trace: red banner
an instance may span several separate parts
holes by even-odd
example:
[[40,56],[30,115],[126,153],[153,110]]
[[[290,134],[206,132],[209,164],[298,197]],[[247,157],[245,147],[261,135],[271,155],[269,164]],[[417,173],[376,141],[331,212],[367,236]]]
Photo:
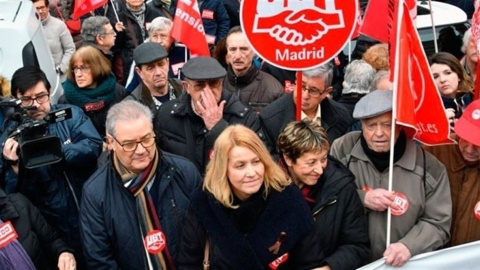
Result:
[[86,14],[106,4],[108,0],[75,0],[74,3],[74,7],[72,15],[73,20],[77,19]]
[[[450,132],[450,128],[443,104],[433,78],[418,34],[408,13],[399,13],[402,17],[397,21],[401,24],[394,28],[400,30],[399,39],[396,43],[398,61],[395,66],[394,84],[393,88],[396,93],[396,118],[397,124],[403,125],[412,128],[410,135],[415,131],[414,139],[426,144],[430,145],[452,143],[453,141],[449,138]],[[404,10],[408,11],[406,4],[404,4]],[[397,15],[392,17],[396,19]]]
[[[474,4],[475,8],[475,11],[472,18],[471,34],[477,49],[477,51],[480,51],[480,1],[476,0]],[[480,68],[476,68],[475,93],[475,99],[479,99],[480,97]]]
[[210,54],[205,35],[205,33],[197,2],[197,0],[178,0],[173,26],[171,34],[174,39],[186,45],[186,46],[190,51],[193,56],[210,56]]

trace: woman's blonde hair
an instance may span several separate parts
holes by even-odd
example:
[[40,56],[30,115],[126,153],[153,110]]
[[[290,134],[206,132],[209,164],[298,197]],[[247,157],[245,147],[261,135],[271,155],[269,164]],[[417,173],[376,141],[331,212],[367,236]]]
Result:
[[94,82],[100,83],[111,74],[111,68],[109,60],[97,49],[91,46],[86,46],[78,49],[73,55],[70,60],[69,65],[67,72],[67,78],[76,85],[75,76],[73,68],[74,64],[79,61],[82,61],[84,64],[89,66],[91,71],[92,77]]
[[11,88],[9,80],[4,77],[1,74],[0,77],[0,87],[1,93],[0,93],[2,97],[10,97],[11,95]]
[[258,156],[265,168],[263,183],[264,187],[264,196],[267,196],[271,188],[280,191],[286,186],[290,184],[290,182],[286,175],[280,167],[272,158],[260,138],[250,129],[242,125],[237,125],[228,126],[219,136],[215,141],[212,158],[208,164],[204,181],[203,188],[208,191],[223,205],[228,208],[236,208],[237,206],[233,205],[233,193],[227,176],[229,157],[230,152],[235,146],[244,147],[250,150]]

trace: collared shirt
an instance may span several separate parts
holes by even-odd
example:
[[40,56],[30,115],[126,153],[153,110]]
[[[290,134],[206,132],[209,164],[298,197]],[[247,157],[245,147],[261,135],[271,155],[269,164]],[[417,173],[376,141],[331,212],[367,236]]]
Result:
[[314,119],[310,119],[303,111],[302,109],[301,114],[301,119],[303,120],[307,119],[312,121],[316,121],[317,123],[321,125],[321,110],[320,103],[317,107],[317,111],[315,116]]

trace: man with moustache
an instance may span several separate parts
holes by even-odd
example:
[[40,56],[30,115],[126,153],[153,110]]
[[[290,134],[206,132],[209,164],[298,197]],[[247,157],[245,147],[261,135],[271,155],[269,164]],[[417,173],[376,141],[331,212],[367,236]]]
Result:
[[[393,91],[387,90],[376,90],[361,98],[354,108],[353,117],[361,121],[363,131],[353,131],[335,140],[331,148],[330,154],[344,164],[354,174],[358,193],[367,213],[371,246],[371,260],[376,260],[384,257],[387,265],[398,267],[403,266],[413,256],[440,248],[449,240],[450,232],[452,204],[447,172],[444,165],[433,156],[416,145],[412,140],[408,139],[401,126],[395,126],[395,133],[392,135],[392,115]],[[394,136],[394,155],[392,191],[388,191],[390,144],[391,136]],[[391,208],[391,238],[390,243],[386,243],[387,220],[388,208]]]
[[157,141],[161,149],[188,158],[196,165],[200,172],[204,171],[212,153],[213,145],[216,139],[229,124],[242,124],[252,129],[261,139],[265,139],[259,120],[253,110],[240,101],[237,96],[222,88],[222,84],[226,71],[216,59],[209,57],[197,57],[188,61],[182,70],[185,77],[183,84],[186,93],[176,99],[166,103],[157,111],[155,118],[155,132],[159,137]]
[[429,152],[439,159],[446,167],[449,178],[452,200],[452,218],[451,237],[449,245],[453,246],[475,241],[480,240],[480,135],[480,100],[476,100],[467,107],[460,118],[456,122],[454,128],[457,140],[457,144],[423,147]]
[[[327,132],[329,142],[331,143],[337,138],[345,134],[346,130],[353,121],[351,114],[342,104],[328,98],[329,93],[332,91],[333,69],[332,65],[328,63],[309,70],[302,71],[301,119],[308,119],[321,125]],[[270,144],[274,145],[280,133],[288,123],[295,120],[296,108],[296,90],[294,92],[287,94],[276,100],[262,110],[260,114],[260,119]],[[277,151],[274,148],[272,154],[277,155]]]
[[191,193],[200,188],[202,180],[194,165],[186,159],[162,151],[156,147],[152,121],[153,115],[149,108],[135,100],[125,100],[116,104],[109,110],[106,121],[107,141],[111,150],[108,161],[97,170],[84,185],[80,216],[82,242],[85,248],[85,253],[88,269],[129,269],[133,270],[154,269],[175,269],[174,264],[184,217],[189,206]]
[[236,26],[231,29],[227,36],[226,43],[227,53],[226,57],[229,59],[229,63],[227,77],[224,83],[224,87],[230,92],[238,96],[244,103],[253,108],[258,114],[261,109],[280,97],[284,94],[283,86],[272,76],[256,68],[253,64],[254,52],[240,26]]
[[148,42],[140,45],[134,51],[134,58],[136,65],[135,70],[142,80],[142,83],[137,86],[130,96],[127,96],[126,99],[134,99],[146,105],[154,112],[158,110],[165,102],[178,98],[182,92],[182,86],[178,80],[168,78],[169,63],[168,54],[166,50],[158,43]]

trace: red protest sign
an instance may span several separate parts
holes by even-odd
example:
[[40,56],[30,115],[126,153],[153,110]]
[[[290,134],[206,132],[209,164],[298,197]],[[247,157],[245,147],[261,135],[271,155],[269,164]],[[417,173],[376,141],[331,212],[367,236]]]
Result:
[[294,70],[306,69],[314,67],[327,62],[338,54],[348,42],[356,24],[358,8],[357,0],[250,0],[242,2],[240,13],[243,30],[255,51],[264,59],[277,67]]

